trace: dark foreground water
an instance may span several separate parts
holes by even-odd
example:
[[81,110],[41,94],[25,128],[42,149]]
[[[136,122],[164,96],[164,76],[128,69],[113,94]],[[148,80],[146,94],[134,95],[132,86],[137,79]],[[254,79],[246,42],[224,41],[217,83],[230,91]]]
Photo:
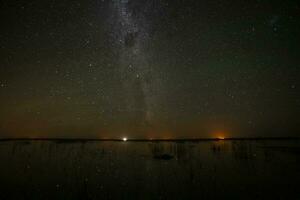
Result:
[[262,140],[260,141],[214,141],[192,142],[76,142],[42,141],[0,141],[0,199],[101,199],[300,199],[300,140]]

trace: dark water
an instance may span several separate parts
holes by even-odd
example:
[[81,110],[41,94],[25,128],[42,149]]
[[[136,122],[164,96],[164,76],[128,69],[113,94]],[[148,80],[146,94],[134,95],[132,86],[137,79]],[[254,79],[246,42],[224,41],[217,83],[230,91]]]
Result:
[[300,199],[300,140],[276,141],[264,140],[262,141],[215,141],[193,142],[80,142],[72,143],[49,141],[0,141],[0,199],[148,199]]

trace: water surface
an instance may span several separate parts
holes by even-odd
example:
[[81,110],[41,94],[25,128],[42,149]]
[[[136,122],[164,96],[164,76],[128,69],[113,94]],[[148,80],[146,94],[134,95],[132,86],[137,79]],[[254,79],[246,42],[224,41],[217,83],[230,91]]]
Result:
[[300,140],[235,140],[192,142],[152,142],[82,141],[71,142],[63,141],[28,141],[0,141],[0,199],[201,199],[216,199],[220,198],[239,199],[300,199],[299,187],[300,179]]

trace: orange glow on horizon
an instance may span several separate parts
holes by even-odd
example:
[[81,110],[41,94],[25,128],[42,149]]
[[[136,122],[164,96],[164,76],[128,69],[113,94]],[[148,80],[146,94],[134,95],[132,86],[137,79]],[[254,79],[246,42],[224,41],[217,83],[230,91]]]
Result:
[[222,140],[226,139],[225,135],[226,135],[222,130],[221,132],[217,132],[214,134],[217,139]]

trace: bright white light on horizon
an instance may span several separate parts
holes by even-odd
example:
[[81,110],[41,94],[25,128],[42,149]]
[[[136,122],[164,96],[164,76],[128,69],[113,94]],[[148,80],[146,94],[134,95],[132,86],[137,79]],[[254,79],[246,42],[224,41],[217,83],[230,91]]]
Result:
[[125,136],[123,139],[124,142],[128,140],[127,139]]

